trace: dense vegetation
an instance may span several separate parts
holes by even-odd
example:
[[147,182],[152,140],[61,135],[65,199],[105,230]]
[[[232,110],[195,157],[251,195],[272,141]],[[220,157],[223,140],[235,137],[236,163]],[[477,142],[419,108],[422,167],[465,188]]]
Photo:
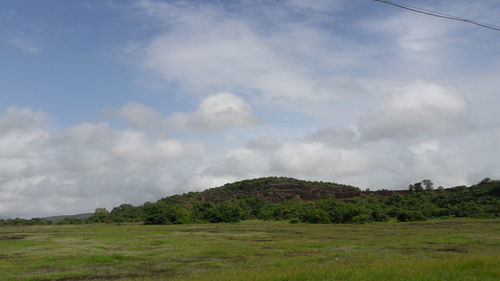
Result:
[[450,217],[480,217],[491,218],[500,216],[500,181],[487,179],[469,187],[461,186],[446,189],[442,188],[434,189],[431,180],[426,180],[410,185],[406,192],[379,191],[373,192],[366,191],[362,192],[356,187],[331,183],[303,181],[294,179],[277,177],[269,177],[237,182],[201,192],[193,192],[163,198],[154,203],[148,202],[140,206],[124,204],[114,208],[110,212],[104,208],[97,209],[93,215],[85,219],[69,217],[56,221],[40,218],[28,220],[18,219],[0,220],[0,225],[55,224],[108,223],[141,222],[145,224],[174,224],[236,222],[250,219],[273,220],[288,220],[292,223],[362,223],[386,221],[392,218],[402,222],[424,220],[429,218]]

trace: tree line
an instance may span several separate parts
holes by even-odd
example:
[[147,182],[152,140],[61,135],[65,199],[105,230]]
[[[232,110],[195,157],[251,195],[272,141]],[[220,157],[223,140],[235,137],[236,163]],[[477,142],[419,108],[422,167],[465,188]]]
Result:
[[48,220],[44,218],[0,220],[0,225],[29,225],[62,224],[106,223],[180,224],[195,223],[233,223],[248,219],[271,220],[287,220],[293,223],[358,223],[381,222],[391,220],[395,220],[403,222],[424,220],[432,218],[459,217],[493,218],[500,216],[500,182],[487,178],[476,184],[469,187],[461,186],[446,189],[441,187],[435,190],[432,181],[427,180],[409,185],[409,194],[398,194],[391,196],[384,196],[373,193],[346,199],[339,199],[331,195],[312,201],[304,201],[297,197],[281,202],[272,202],[257,194],[239,193],[231,198],[222,197],[212,201],[199,200],[200,196],[192,196],[188,194],[172,196],[138,206],[123,204],[109,211],[104,208],[97,208],[93,215],[86,219],[68,218],[57,221]]

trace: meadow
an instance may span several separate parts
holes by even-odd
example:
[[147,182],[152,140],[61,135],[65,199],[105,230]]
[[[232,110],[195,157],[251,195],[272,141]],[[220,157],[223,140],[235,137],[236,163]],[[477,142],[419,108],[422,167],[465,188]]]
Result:
[[462,281],[500,281],[500,219],[449,219],[406,223],[391,222],[356,225],[352,224],[293,224],[278,221],[246,221],[230,224],[148,225],[132,224],[112,225],[114,224],[8,226],[0,227],[0,280],[52,280],[65,281],[88,280],[218,280],[332,281],[336,280],[383,281],[441,281],[445,280]]

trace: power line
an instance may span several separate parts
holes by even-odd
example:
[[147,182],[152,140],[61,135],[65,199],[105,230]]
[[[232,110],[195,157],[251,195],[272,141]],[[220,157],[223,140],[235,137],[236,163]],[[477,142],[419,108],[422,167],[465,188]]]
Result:
[[423,9],[403,4],[385,0],[374,0],[374,1],[383,3],[391,5],[408,10],[427,15],[453,20],[460,21],[480,26],[486,28],[491,29],[496,31],[500,31],[500,27],[475,21],[473,20],[458,17],[442,13]]

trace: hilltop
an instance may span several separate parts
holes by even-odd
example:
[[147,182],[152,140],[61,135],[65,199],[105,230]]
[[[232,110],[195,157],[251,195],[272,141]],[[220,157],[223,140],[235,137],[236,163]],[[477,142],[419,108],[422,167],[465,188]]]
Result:
[[342,194],[355,196],[360,194],[360,188],[348,185],[329,182],[317,181],[308,181],[285,177],[262,177],[264,178],[249,179],[226,184],[220,187],[210,188],[200,192],[191,192],[180,195],[174,195],[160,199],[160,201],[169,202],[177,201],[178,202],[190,202],[197,201],[210,202],[222,200],[237,199],[241,199],[251,197],[261,198],[267,201],[274,202],[281,202],[296,199],[306,201],[310,201],[325,198],[331,195],[342,195]]

